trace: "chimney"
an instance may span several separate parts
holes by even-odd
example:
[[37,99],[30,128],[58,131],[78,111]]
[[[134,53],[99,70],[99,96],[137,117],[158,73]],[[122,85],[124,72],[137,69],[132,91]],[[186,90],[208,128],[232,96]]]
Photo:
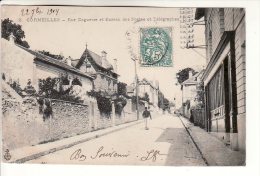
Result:
[[15,43],[16,38],[13,34],[12,32],[9,37],[9,41],[12,43]]
[[192,71],[189,71],[189,80],[193,75]]
[[114,72],[117,73],[117,59],[114,59]]
[[106,51],[102,51],[101,54],[101,65],[104,66],[105,66],[105,62],[107,54]]
[[67,65],[71,66],[71,64],[72,60],[70,56],[66,59],[66,61]]

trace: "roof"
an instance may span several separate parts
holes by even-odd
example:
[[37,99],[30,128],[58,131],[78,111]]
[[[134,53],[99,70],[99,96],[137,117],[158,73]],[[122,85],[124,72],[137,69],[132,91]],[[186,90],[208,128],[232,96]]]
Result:
[[157,88],[149,81],[145,78],[143,78],[139,83],[139,85],[150,85],[152,88],[157,89],[159,88]]
[[199,20],[201,18],[205,15],[205,8],[197,8],[195,12],[195,20]]
[[52,65],[56,67],[58,67],[62,69],[68,70],[74,73],[82,76],[87,77],[91,79],[95,79],[88,74],[84,73],[77,69],[72,66],[70,66],[63,62],[53,58],[40,53],[24,47],[20,45],[16,45],[28,52],[35,56],[35,60],[39,61]]
[[201,77],[204,72],[204,70],[201,70],[201,71],[197,73],[190,78],[186,80],[182,83],[180,84],[183,85],[195,85],[199,83],[197,82],[201,81],[197,78]]
[[[92,51],[86,48],[82,55],[80,59],[77,60],[79,61],[74,61],[74,63],[72,64],[74,64],[76,68],[80,68],[80,67],[84,62],[87,57],[91,63],[92,60],[96,66],[97,65],[99,68],[111,71],[114,74],[119,75],[113,71],[113,67],[106,58],[103,58],[99,55]],[[102,64],[102,59],[103,59],[103,63]]]

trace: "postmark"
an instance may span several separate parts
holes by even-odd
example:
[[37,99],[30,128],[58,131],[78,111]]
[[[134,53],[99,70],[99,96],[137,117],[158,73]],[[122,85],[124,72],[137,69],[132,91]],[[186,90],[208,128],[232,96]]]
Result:
[[173,62],[172,58],[173,56],[172,37],[171,32],[172,34],[172,28],[168,27],[152,27],[148,28],[141,28],[140,31],[140,61],[140,65],[143,67],[169,67],[173,66]]

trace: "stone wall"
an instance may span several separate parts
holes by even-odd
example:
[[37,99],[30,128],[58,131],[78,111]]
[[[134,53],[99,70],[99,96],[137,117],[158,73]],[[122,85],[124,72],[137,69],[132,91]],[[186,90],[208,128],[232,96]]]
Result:
[[[12,149],[19,148],[23,146],[32,145],[43,143],[73,136],[77,135],[91,131],[89,120],[88,109],[87,105],[78,104],[56,100],[52,100],[53,119],[49,120],[43,120],[43,115],[39,111],[39,105],[35,98],[25,98],[23,102],[19,102],[14,99],[8,98],[3,98],[2,104],[3,114],[3,146],[5,150],[5,148]],[[9,95],[3,92],[5,96]]]
[[91,131],[89,124],[89,120],[88,107],[87,105],[79,104],[57,100],[52,100],[53,115],[53,119],[51,120],[50,121],[50,127],[51,127],[50,131],[50,135],[52,139],[61,139],[61,138],[73,136],[85,133]]

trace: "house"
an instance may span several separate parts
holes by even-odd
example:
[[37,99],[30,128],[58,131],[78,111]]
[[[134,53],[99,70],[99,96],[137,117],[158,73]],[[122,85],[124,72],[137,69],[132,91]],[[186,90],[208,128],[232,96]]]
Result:
[[207,66],[202,77],[204,83],[205,95],[205,105],[206,111],[205,115],[207,119],[207,130],[212,133],[214,133],[219,137],[224,140],[225,143],[230,144],[232,149],[237,150],[245,151],[246,123],[246,72],[245,61],[246,63],[245,54],[246,43],[245,34],[245,9],[241,8],[197,8],[195,15],[195,19],[200,20],[204,18],[205,24],[205,34],[207,49],[206,47],[207,61]]
[[138,85],[139,91],[139,96],[141,97],[145,97],[146,92],[147,93],[149,97],[149,101],[151,105],[152,104],[155,108],[158,108],[158,103],[159,89],[159,85],[158,81],[155,81],[154,83],[151,81],[149,81],[145,78],[140,81],[139,81]]
[[189,78],[182,83],[181,82],[182,93],[183,111],[184,116],[190,118],[190,108],[198,103],[198,101],[196,101],[198,89],[198,85],[200,84],[202,75],[203,75],[204,71],[205,70],[202,70],[194,74],[193,76],[192,71],[189,72]]
[[135,89],[134,85],[127,85],[126,90],[127,88],[127,95],[130,97],[135,96],[134,91],[135,93]]
[[82,55],[79,59],[72,61],[72,64],[75,68],[80,70],[80,72],[84,73],[89,74],[94,77],[94,90],[97,91],[105,92],[111,95],[117,93],[117,87],[118,79],[119,75],[115,72],[117,72],[116,67],[116,59],[114,59],[115,65],[114,63],[114,67],[108,62],[107,57],[107,53],[104,51],[101,52],[101,56],[92,51],[88,49],[86,44],[86,48],[84,51]]
[[67,84],[71,85],[73,81],[77,80],[81,82],[82,86],[74,86],[75,90],[79,96],[86,95],[86,92],[93,89],[93,78],[90,74],[82,72],[71,65],[68,58],[66,63],[62,61],[49,57],[40,53],[24,47],[19,45],[15,43],[15,39],[12,34],[9,41],[2,38],[1,42],[3,50],[2,53],[2,73],[5,77],[6,82],[11,83],[15,81],[17,84],[18,82],[22,89],[24,89],[30,80],[32,86],[38,91],[39,79],[46,79],[47,77],[56,78],[60,78],[63,76],[67,76],[69,83]]

